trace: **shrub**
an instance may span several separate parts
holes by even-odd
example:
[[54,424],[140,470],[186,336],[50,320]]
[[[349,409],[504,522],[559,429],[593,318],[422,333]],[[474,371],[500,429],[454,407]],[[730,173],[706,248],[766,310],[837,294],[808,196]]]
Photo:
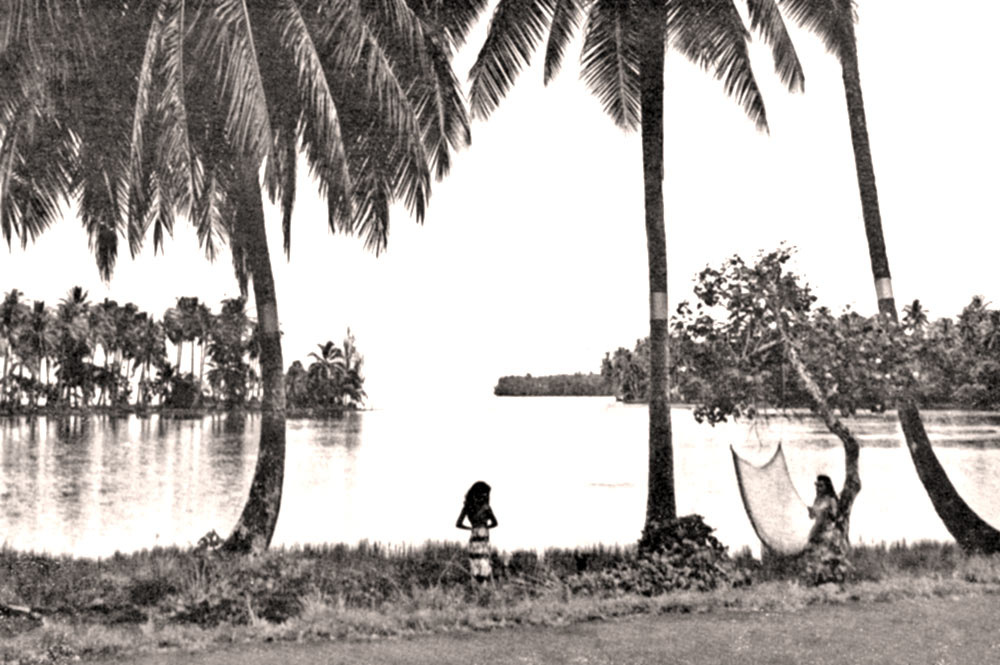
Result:
[[749,583],[749,575],[739,570],[728,556],[727,549],[712,535],[713,529],[697,514],[662,522],[653,522],[645,528],[635,553],[626,555],[616,564],[595,572],[582,572],[565,580],[574,593],[597,594],[636,593],[647,596],[657,595],[675,590],[710,590],[722,585],[738,586]]

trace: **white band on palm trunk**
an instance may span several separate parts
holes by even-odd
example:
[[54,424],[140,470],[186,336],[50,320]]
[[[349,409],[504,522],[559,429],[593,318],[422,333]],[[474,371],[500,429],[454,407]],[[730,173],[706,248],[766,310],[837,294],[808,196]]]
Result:
[[278,332],[278,322],[276,305],[272,303],[267,303],[260,308],[258,312],[258,317],[261,331],[267,333]]
[[652,292],[650,295],[650,304],[651,320],[668,320],[668,304],[667,293],[663,292]]
[[875,284],[877,299],[880,300],[892,299],[893,297],[891,282],[891,278],[880,278],[875,280]]

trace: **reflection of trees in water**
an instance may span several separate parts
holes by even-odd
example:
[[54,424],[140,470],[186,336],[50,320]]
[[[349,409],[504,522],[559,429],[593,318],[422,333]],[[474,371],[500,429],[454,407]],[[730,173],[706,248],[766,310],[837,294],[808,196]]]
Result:
[[92,427],[92,416],[84,414],[69,414],[58,416],[52,419],[49,431],[55,435],[50,437],[56,444],[77,444],[86,441],[90,435]]
[[254,462],[253,456],[247,456],[247,445],[250,440],[257,438],[259,431],[259,415],[240,411],[235,411],[220,415],[214,415],[209,421],[209,436],[207,437],[208,461],[212,479],[217,486],[226,486],[232,483],[239,483]]
[[360,445],[363,419],[361,413],[356,411],[352,411],[345,414],[343,418],[344,424],[343,430],[345,447],[352,452],[350,457],[353,457],[353,449]]

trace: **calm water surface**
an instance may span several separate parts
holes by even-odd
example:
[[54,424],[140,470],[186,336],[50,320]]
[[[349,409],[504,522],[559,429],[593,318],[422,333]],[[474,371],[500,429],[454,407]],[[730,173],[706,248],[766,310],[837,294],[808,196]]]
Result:
[[[341,420],[289,420],[284,500],[274,542],[280,545],[369,541],[397,544],[465,538],[454,526],[464,492],[473,481],[484,478],[494,486],[492,504],[501,524],[491,538],[500,549],[634,542],[642,527],[646,492],[647,408],[617,404],[608,398],[489,398],[452,408],[389,409],[352,414]],[[169,544],[190,545],[211,528],[226,536],[241,510],[254,468],[259,423],[248,417],[241,427],[223,417],[186,420],[93,417],[0,419],[0,536],[7,546],[18,549],[96,556]],[[813,419],[772,418],[766,425],[731,424],[714,427],[696,424],[688,408],[673,409],[678,511],[701,513],[729,547],[759,547],[740,500],[729,449],[732,443],[749,458],[767,459],[777,441],[783,441],[793,479],[803,497],[810,501],[815,474],[831,474],[839,488],[844,474],[841,444]],[[916,476],[894,414],[848,420],[862,442],[861,469],[863,486],[851,520],[854,541],[950,540]],[[1000,414],[929,412],[924,417],[940,460],[967,502],[986,520],[1000,527]]]

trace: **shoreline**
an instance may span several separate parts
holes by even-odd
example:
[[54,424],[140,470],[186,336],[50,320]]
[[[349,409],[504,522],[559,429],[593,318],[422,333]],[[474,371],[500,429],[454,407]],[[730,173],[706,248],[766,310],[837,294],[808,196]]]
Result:
[[[250,405],[237,409],[229,409],[219,406],[212,406],[192,408],[175,408],[154,406],[149,408],[93,406],[75,408],[62,406],[13,409],[0,410],[0,417],[24,417],[28,418],[43,417],[61,418],[66,417],[88,417],[97,416],[115,418],[126,418],[132,416],[147,418],[154,415],[167,419],[197,419],[209,416],[238,416],[257,415],[261,413],[260,405]],[[292,419],[299,418],[340,418],[350,413],[369,411],[367,409],[350,407],[334,408],[304,407],[286,408],[286,418]]]

